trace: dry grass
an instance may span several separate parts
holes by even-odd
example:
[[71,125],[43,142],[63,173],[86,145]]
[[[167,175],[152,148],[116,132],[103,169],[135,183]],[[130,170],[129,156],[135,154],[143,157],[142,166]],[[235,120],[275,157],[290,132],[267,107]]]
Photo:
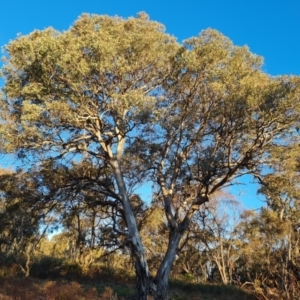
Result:
[[[63,281],[43,280],[31,278],[15,279],[17,278],[8,278],[0,280],[0,300],[118,300],[134,299],[133,295],[134,291],[134,286],[116,285],[113,283],[97,284],[86,284],[73,281],[71,282]],[[215,285],[198,285],[173,283],[170,290],[170,299],[173,300],[251,300],[256,299],[245,292],[232,287],[228,287]]]
[[103,293],[99,293],[95,287],[87,288],[83,285],[77,282],[42,281],[43,280],[29,278],[23,279],[1,279],[0,296],[0,300],[70,300],[108,300],[117,299],[115,294],[113,290],[109,287],[105,288]]
[[[135,289],[135,280],[133,274],[123,269],[112,269],[95,265],[85,270],[72,264],[62,264],[59,260],[58,262],[49,260],[32,267],[32,278],[21,278],[17,268],[14,264],[10,264],[0,267],[0,300],[118,300],[134,299]],[[171,280],[170,287],[170,300],[251,300],[256,299],[248,293],[235,286],[225,286],[214,284],[199,284],[188,282],[184,280]]]

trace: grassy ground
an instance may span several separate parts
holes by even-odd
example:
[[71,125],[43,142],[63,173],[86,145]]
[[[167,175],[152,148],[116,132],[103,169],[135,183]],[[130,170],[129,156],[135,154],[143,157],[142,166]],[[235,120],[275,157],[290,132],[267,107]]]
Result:
[[[86,281],[80,282],[76,281],[56,280],[44,280],[33,278],[2,278],[0,281],[0,300],[84,300],[119,300],[134,299],[134,284],[119,283],[109,280],[100,282]],[[256,298],[235,287],[207,284],[208,285],[198,284],[190,284],[178,281],[171,283],[170,290],[170,295],[172,300],[234,300],[252,300]]]
[[[0,300],[120,300],[135,299],[135,280],[134,273],[120,269],[110,269],[100,265],[95,265],[91,266],[85,270],[73,263],[63,262],[59,260],[51,258],[45,258],[32,266],[31,271],[32,278],[23,278],[17,265],[12,263],[3,264],[0,267]],[[170,300],[255,300],[256,298],[245,291],[236,286],[226,286],[214,284],[197,284],[189,282],[184,278],[181,280],[170,280]]]

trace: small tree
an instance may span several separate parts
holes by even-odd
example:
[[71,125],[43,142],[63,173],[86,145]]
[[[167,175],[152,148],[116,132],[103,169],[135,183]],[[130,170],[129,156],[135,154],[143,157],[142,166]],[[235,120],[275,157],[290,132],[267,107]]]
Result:
[[50,224],[50,219],[46,216],[48,209],[47,205],[40,200],[41,193],[37,190],[37,183],[30,173],[26,174],[9,172],[0,176],[0,221],[1,225],[0,230],[0,252],[7,257],[11,257],[18,265],[26,277],[29,276],[34,252],[44,236]]
[[195,214],[194,221],[198,223],[199,228],[196,232],[198,231],[198,238],[196,238],[201,245],[202,250],[210,263],[217,268],[221,280],[223,284],[228,284],[233,282],[235,264],[239,257],[237,250],[238,237],[236,231],[236,227],[240,219],[240,215],[242,212],[242,208],[237,201],[228,197],[228,195],[220,195],[218,200],[217,198],[213,199]]
[[[98,193],[108,196],[107,205],[118,206],[125,225],[123,232],[129,245],[137,276],[139,300],[146,299],[151,293],[157,299],[166,299],[168,279],[182,236],[188,228],[190,219],[199,206],[208,201],[214,193],[226,185],[234,178],[248,172],[260,163],[271,142],[298,121],[299,77],[271,77],[260,70],[262,59],[249,51],[247,47],[236,47],[226,38],[216,31],[209,29],[181,44],[165,32],[161,24],[149,20],[146,14],[140,13],[137,18],[122,19],[117,17],[82,15],[68,31],[60,32],[50,28],[19,37],[7,45],[2,72],[5,83],[1,105],[1,143],[3,151],[18,153],[19,157],[44,161],[51,160],[66,166],[72,161],[89,157],[95,166],[112,174],[111,184],[98,184]],[[149,181],[154,185],[164,209],[169,231],[169,238],[166,253],[154,279],[150,278],[148,267],[131,199],[132,187]],[[104,175],[97,180],[104,183]]]
[[[300,226],[299,175],[300,175],[299,136],[296,135],[295,139],[291,139],[283,140],[280,146],[272,148],[269,159],[272,167],[272,172],[257,177],[262,185],[259,192],[265,195],[269,211],[271,217],[267,218],[265,213],[261,218],[265,227],[271,231],[270,235],[277,237],[273,242],[276,246],[277,251],[271,254],[274,258],[276,269],[269,272],[271,274],[276,274],[276,280],[274,280],[282,293],[281,297],[285,299],[297,299],[297,292],[299,288],[300,273]],[[273,228],[271,223],[276,224],[276,228]],[[267,238],[272,241],[270,237]]]

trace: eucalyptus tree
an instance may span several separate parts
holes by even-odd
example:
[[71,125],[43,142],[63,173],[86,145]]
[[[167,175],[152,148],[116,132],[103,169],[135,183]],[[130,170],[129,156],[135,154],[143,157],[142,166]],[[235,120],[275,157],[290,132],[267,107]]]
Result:
[[[198,230],[195,231],[195,242],[203,252],[202,256],[206,256],[207,261],[210,265],[215,266],[222,283],[225,284],[233,283],[235,275],[235,266],[236,262],[239,258],[239,248],[238,250],[239,238],[236,229],[240,220],[240,216],[243,210],[239,203],[231,197],[231,199],[226,195],[223,194],[218,197],[220,199],[214,198],[203,206],[202,209],[195,213],[193,220],[198,226]],[[216,279],[211,277],[210,279]]]
[[[242,220],[237,227],[237,232],[240,232],[240,239],[236,241],[238,246],[239,258],[236,263],[239,275],[240,275],[244,286],[251,286],[259,299],[268,299],[272,298],[281,299],[298,299],[299,282],[297,269],[293,270],[290,258],[290,222],[287,220],[281,219],[278,213],[269,208],[265,207],[258,213],[251,211],[245,211],[242,217]],[[293,263],[297,262],[297,254],[293,250]]]
[[25,174],[21,172],[8,172],[5,174],[0,175],[0,251],[6,258],[10,257],[16,262],[25,276],[29,276],[34,252],[41,241],[45,236],[52,223],[51,217],[47,213],[51,208],[51,203],[47,203],[41,200],[42,194],[39,189],[38,180],[32,173]]
[[[158,299],[166,299],[168,279],[182,236],[188,228],[190,219],[199,206],[208,201],[216,191],[230,183],[232,179],[250,171],[260,163],[271,142],[276,140],[298,120],[299,77],[272,77],[261,70],[262,59],[251,53],[247,47],[237,47],[215,30],[207,30],[181,44],[165,32],[161,24],[151,21],[145,13],[140,13],[137,18],[124,19],[117,17],[82,15],[68,31],[59,32],[51,28],[18,37],[7,45],[2,73],[5,82],[1,104],[1,151],[14,152],[29,159],[54,161],[67,165],[72,161],[88,157],[98,164],[99,169],[108,170],[110,182],[103,177],[98,192],[109,198],[106,204],[120,207],[125,226],[123,233],[127,240],[135,266],[139,299],[147,299],[149,294]],[[151,278],[132,203],[133,188],[144,183],[153,184],[164,210],[169,232],[167,250],[155,277]]]
[[[299,199],[300,194],[299,183],[300,167],[299,144],[299,135],[292,139],[287,139],[282,141],[280,146],[272,148],[269,159],[271,163],[271,172],[264,175],[256,176],[259,180],[261,184],[259,192],[265,195],[268,207],[278,220],[276,220],[277,227],[282,222],[285,226],[285,231],[277,239],[277,255],[281,257],[275,261],[278,268],[276,281],[284,293],[285,299],[296,299],[296,292],[299,288],[300,272],[300,203]],[[266,220],[264,225],[271,227]]]

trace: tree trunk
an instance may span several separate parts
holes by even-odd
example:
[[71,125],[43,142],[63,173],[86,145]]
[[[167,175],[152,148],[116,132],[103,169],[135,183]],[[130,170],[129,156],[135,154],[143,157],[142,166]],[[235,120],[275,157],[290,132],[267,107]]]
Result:
[[167,299],[169,278],[172,267],[177,253],[179,243],[182,237],[188,226],[188,219],[186,219],[176,228],[172,230],[171,229],[168,247],[166,254],[162,263],[157,273],[155,280],[155,290],[154,292],[155,300],[163,300]]
[[147,300],[150,293],[151,282],[147,263],[144,251],[133,210],[129,199],[118,160],[114,159],[111,163],[114,173],[120,194],[122,198],[122,204],[124,212],[126,224],[128,231],[129,239],[129,243],[131,247],[131,255],[133,259],[135,267],[137,279],[137,291],[139,300]]
[[180,224],[176,223],[176,227],[172,227],[170,232],[168,248],[163,261],[158,271],[154,281],[151,278],[149,273],[148,266],[145,255],[133,210],[128,195],[118,159],[112,159],[111,163],[118,187],[119,193],[122,198],[122,203],[129,237],[129,241],[131,248],[131,253],[135,267],[137,279],[137,294],[139,300],[147,300],[152,299],[159,300],[163,300],[167,299],[168,286],[170,273],[177,253],[179,243],[183,234],[187,230],[189,223],[189,219],[187,216]]

